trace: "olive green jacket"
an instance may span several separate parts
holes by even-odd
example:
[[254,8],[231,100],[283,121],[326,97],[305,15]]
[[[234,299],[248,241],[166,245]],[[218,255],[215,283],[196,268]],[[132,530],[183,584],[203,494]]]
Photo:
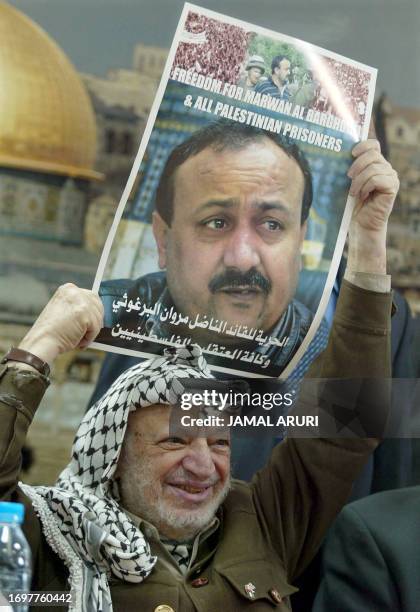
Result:
[[[346,438],[338,439],[290,437],[275,448],[268,465],[255,476],[250,485],[236,480],[219,513],[216,528],[201,540],[194,562],[186,574],[177,570],[175,562],[152,529],[144,531],[158,560],[150,576],[140,585],[111,580],[111,592],[114,610],[118,612],[195,612],[257,612],[290,610],[289,595],[295,591],[292,583],[315,554],[329,525],[348,498],[353,481],[377,443],[376,439]],[[36,373],[16,369],[5,365],[0,372],[0,495],[3,500],[21,501],[26,504],[25,532],[33,552],[34,572],[32,589],[38,591],[68,591],[67,568],[47,544],[39,521],[29,501],[17,487],[21,450],[29,426],[47,386],[46,380]],[[386,378],[390,376],[390,329],[391,295],[364,290],[344,282],[337,307],[328,347],[313,365],[309,376],[319,378]]]

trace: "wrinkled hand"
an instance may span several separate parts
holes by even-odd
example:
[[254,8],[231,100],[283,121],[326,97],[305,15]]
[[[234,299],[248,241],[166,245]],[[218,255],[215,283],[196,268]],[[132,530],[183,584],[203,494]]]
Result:
[[381,154],[380,145],[377,140],[370,139],[356,145],[352,152],[355,159],[348,172],[348,176],[352,179],[350,194],[357,198],[352,220],[355,224],[368,231],[384,231],[399,188],[398,175],[391,165]]
[[76,348],[85,348],[94,340],[103,325],[103,306],[98,296],[91,291],[79,288],[73,284],[68,283],[59,287],[21,343],[18,348],[25,349],[51,364],[57,355]]
[[372,139],[356,144],[352,152],[355,159],[348,172],[348,176],[352,179],[350,194],[357,198],[351,221],[349,233],[349,265],[353,270],[358,271],[385,273],[386,269],[386,236],[388,219],[393,207],[399,187],[398,175],[391,165],[381,154],[379,142]]

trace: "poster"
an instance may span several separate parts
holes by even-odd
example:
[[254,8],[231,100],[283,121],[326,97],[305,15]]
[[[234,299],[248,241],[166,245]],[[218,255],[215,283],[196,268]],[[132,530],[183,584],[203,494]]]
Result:
[[352,162],[351,150],[356,142],[367,137],[376,79],[376,70],[293,38],[186,3],[182,14],[140,147],[103,251],[93,289],[99,292],[105,308],[105,325],[93,347],[146,358],[163,352],[164,347],[198,342],[214,371],[257,377],[286,377],[298,363],[319,328],[326,325],[324,315],[342,253],[353,203],[348,194],[350,180],[346,174]]

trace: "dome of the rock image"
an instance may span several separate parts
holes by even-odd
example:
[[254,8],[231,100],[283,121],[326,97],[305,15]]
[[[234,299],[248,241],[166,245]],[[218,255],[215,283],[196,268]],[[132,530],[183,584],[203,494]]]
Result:
[[50,174],[58,174],[85,179],[99,178],[94,170],[96,139],[95,119],[91,103],[77,72],[65,54],[46,32],[24,14],[4,2],[0,3],[0,166]]

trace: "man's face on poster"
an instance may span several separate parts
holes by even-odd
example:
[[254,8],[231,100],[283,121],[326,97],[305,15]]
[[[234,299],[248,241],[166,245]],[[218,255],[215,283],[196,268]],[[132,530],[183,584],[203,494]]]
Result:
[[256,67],[253,67],[248,70],[248,79],[250,83],[254,86],[257,84],[261,77],[263,73],[263,72],[260,68]]
[[301,224],[301,212],[304,187],[304,177],[298,163],[268,138],[262,138],[235,150],[228,148],[221,151],[208,147],[179,166],[174,175],[173,221],[169,227],[156,212],[154,216],[154,231],[159,253],[159,266],[167,270],[167,283],[176,308],[194,320],[197,315],[268,331],[278,320],[294,296],[300,268],[300,253],[307,223]]
[[290,61],[285,58],[283,58],[275,69],[274,71],[276,75],[279,79],[281,83],[284,83],[287,79],[290,74],[290,69],[291,65]]

